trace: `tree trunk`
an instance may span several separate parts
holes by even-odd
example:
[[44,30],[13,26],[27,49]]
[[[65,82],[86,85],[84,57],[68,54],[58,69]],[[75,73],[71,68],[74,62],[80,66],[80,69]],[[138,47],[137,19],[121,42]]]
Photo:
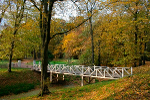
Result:
[[143,59],[142,58],[143,62],[143,65],[145,65],[146,56],[145,51],[146,53],[146,43],[143,45],[145,45],[144,48]]
[[[10,53],[9,60],[8,72],[11,72],[11,66],[13,54],[14,44],[14,39],[11,43]],[[17,31],[17,29],[16,29],[13,34],[14,38],[15,38]]]
[[45,0],[45,1],[43,0],[41,3],[40,19],[40,29],[42,41],[42,51],[41,49],[42,53],[41,51],[42,55],[42,59],[41,74],[41,94],[39,95],[43,96],[43,94],[51,93],[50,92],[50,90],[49,92],[48,87],[46,83],[47,79],[47,74],[48,58],[48,45],[51,38],[50,37],[50,24],[51,20],[52,8],[55,1],[56,0]]
[[143,39],[141,39],[141,33],[139,36],[140,42],[139,49],[140,55],[139,62],[139,66],[143,65],[142,64],[143,55],[142,54],[142,43]]
[[11,66],[13,53],[14,43],[14,41],[12,41],[11,46],[10,52],[9,61],[8,72],[11,72]]
[[142,65],[142,61],[143,57],[141,56],[140,55],[139,62],[139,66],[141,66]]
[[[125,48],[124,50],[124,54],[125,60],[124,65],[125,63],[125,68],[127,66],[126,57],[127,56],[125,52]],[[124,47],[124,44],[123,45]]]
[[[91,39],[91,43],[92,55],[92,65],[94,65],[94,48],[93,35],[92,22],[92,16],[89,20],[90,25],[90,29]],[[92,10],[91,13],[92,15]]]
[[47,72],[48,58],[48,43],[46,43],[42,49],[42,55],[43,53],[42,57],[42,61],[41,74],[41,95],[42,97],[44,93],[45,94],[49,93],[48,87],[46,83],[47,79]]
[[[137,33],[135,31],[134,35],[135,33],[135,57],[137,54]],[[134,61],[134,67],[138,66],[137,65],[136,62],[137,64],[137,58],[135,58]]]
[[100,51],[100,40],[98,40],[98,66],[102,65],[101,64],[101,61],[100,56],[101,58]]
[[[135,44],[134,42],[135,46],[135,55],[136,57],[137,53],[137,44],[138,36],[137,38],[138,31],[138,27],[136,23],[135,25],[135,33],[134,31],[135,38],[135,42],[134,40]],[[137,17],[138,11],[136,11],[134,15],[134,16],[135,21],[134,19],[135,23],[137,21]],[[132,66],[136,67],[137,66],[136,62],[137,64],[137,58],[135,57],[134,62],[134,65]]]
[[[19,6],[18,4],[17,9],[16,15],[17,13],[15,21],[15,28],[14,26],[15,29],[13,34],[14,38],[13,36],[14,39],[16,35],[19,28],[19,26],[23,17],[24,9],[24,7],[26,0],[24,0],[22,5],[21,6],[21,10],[20,11],[18,10]],[[13,54],[14,45],[15,41],[13,40],[11,44],[10,54],[9,63],[8,72],[11,72],[11,65]]]
[[36,53],[34,48],[33,53],[33,59],[36,60],[37,56],[36,58]]

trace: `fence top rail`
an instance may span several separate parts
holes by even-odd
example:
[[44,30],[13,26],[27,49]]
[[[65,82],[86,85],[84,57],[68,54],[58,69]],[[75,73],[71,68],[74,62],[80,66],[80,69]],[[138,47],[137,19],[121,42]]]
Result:
[[128,69],[132,67],[108,67],[111,68],[119,68],[117,69],[121,68],[120,69],[124,68]]
[[[92,66],[76,65],[70,65],[60,64],[56,64],[52,65],[50,64],[46,67],[48,67],[48,71],[55,73],[67,74],[76,75],[82,75],[87,76],[87,75],[91,77],[95,77],[100,78],[98,77],[105,78],[120,78],[125,76],[127,72],[128,75],[132,75],[132,67],[114,67],[100,66]],[[36,71],[40,71],[41,69],[41,65],[39,64],[33,64],[33,69],[38,70]],[[130,70],[127,69],[130,69],[131,68],[131,73],[130,71],[129,73]]]
[[[128,69],[132,67],[115,67],[101,66],[94,66],[96,65],[92,66],[80,65],[74,65],[60,64],[48,64],[48,66],[56,66],[61,67],[59,66],[72,67],[80,67],[89,68],[87,67],[93,68],[97,68],[95,69],[100,68],[107,68],[105,69],[109,68],[112,69],[110,68],[115,68],[120,69],[124,68]],[[33,64],[33,66],[39,66],[39,64]]]

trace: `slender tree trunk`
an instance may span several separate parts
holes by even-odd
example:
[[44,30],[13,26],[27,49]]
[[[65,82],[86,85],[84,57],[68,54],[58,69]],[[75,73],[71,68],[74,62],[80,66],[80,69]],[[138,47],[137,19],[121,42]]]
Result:
[[14,45],[14,41],[12,41],[11,46],[9,58],[9,61],[8,72],[11,72],[11,65],[13,53]]
[[[135,56],[137,55],[138,54],[137,51],[137,45],[138,35],[137,37],[138,31],[138,27],[136,23],[135,26],[135,33],[134,31],[135,39],[135,44],[134,42],[135,46]],[[137,21],[137,17],[138,11],[136,11],[134,15],[134,21],[136,22]],[[137,64],[137,58],[135,57],[134,62],[134,65],[132,66],[136,67],[137,66],[136,62]]]
[[101,64],[101,60],[100,49],[100,40],[98,40],[98,66],[102,65]]
[[1,25],[2,18],[0,16],[0,23]]
[[144,39],[141,39],[141,33],[139,37],[140,41],[139,49],[140,55],[139,62],[139,66],[143,65],[142,64],[143,55],[142,54],[142,40]]
[[[13,54],[14,44],[14,39],[11,43],[10,53],[9,57],[9,61],[8,72],[11,72],[11,66]],[[16,28],[13,34],[14,38],[15,38],[17,31],[17,30]]]
[[[134,33],[135,37],[135,57],[137,54],[137,32]],[[137,66],[136,62],[137,64],[137,58],[135,58],[134,62],[134,66],[135,68]]]
[[146,55],[145,53],[146,49],[146,43],[144,44],[145,46],[144,47],[143,60],[143,65],[145,65]]
[[[143,60],[143,65],[145,65],[146,55],[146,53],[145,53],[147,50],[146,51],[147,43],[144,42],[144,47]],[[145,29],[144,34],[145,35],[147,35],[149,31],[148,32],[149,23],[148,21],[146,28],[145,26],[146,31]],[[146,15],[147,20],[149,17],[149,13],[148,6],[145,8],[147,8]]]
[[37,56],[36,58],[36,53],[34,48],[33,53],[33,59],[36,60]]
[[[91,39],[91,43],[92,55],[92,65],[94,65],[94,46],[93,35],[92,22],[92,16],[89,20],[90,25],[90,29]],[[92,10],[91,13],[92,15]]]
[[[126,57],[125,60],[125,64],[124,62],[126,68],[127,65],[126,59]],[[124,50],[124,57],[128,56],[125,54],[125,48]],[[123,46],[124,46],[124,45],[123,44]]]

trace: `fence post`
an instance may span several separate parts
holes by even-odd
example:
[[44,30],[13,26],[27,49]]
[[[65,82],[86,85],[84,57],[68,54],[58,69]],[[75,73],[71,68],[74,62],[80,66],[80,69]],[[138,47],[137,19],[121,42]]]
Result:
[[97,78],[97,73],[98,69],[96,69],[96,76]]
[[124,77],[124,68],[122,68],[122,77]]
[[63,75],[63,82],[64,80],[64,73]]
[[36,64],[36,60],[33,60],[33,65]]
[[21,67],[21,60],[18,60],[18,67]]
[[32,69],[35,69],[36,64],[36,60],[33,60],[33,65]]
[[83,82],[83,74],[84,70],[83,72],[83,67],[82,65],[82,69],[81,78],[81,85],[82,87],[84,83]]
[[41,62],[39,60],[39,70],[41,70]]
[[115,69],[113,69],[113,75],[112,73],[113,77],[114,79],[114,75]]
[[59,77],[57,73],[57,83],[58,81],[58,77]]
[[106,69],[104,69],[104,76],[105,78],[105,73]]
[[131,76],[133,74],[132,71],[133,71],[131,66]]

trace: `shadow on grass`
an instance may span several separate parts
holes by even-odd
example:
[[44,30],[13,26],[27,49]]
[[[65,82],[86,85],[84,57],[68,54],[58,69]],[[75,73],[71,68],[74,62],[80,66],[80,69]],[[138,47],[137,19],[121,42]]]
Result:
[[6,87],[0,88],[1,92],[0,90],[0,96],[11,94],[17,94],[23,92],[27,92],[27,91],[35,88],[35,84],[23,83],[17,83],[19,84],[9,85],[4,86]]
[[27,92],[29,90],[33,89],[38,85],[40,84],[40,74],[34,72],[30,70],[21,68],[12,68],[12,72],[8,73],[6,68],[1,68],[0,71],[0,96],[2,96],[12,94],[17,94],[23,92]]

